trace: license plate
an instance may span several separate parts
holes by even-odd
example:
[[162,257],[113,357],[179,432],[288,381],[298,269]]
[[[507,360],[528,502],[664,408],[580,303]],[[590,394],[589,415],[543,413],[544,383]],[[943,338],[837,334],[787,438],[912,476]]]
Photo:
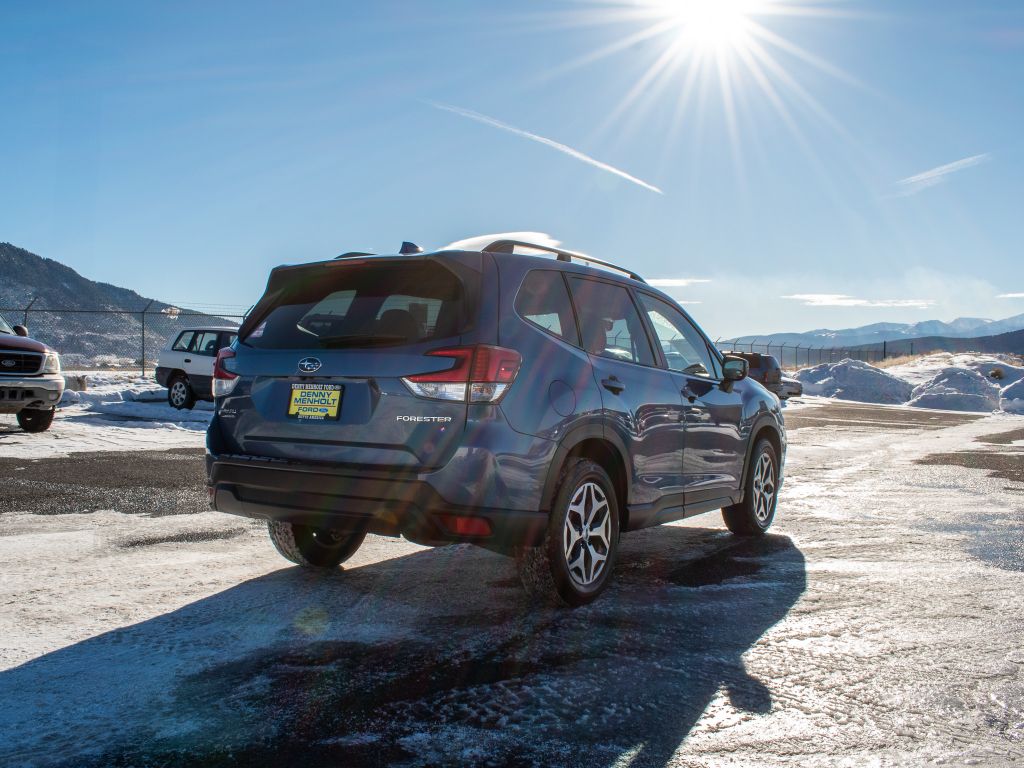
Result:
[[291,418],[306,420],[335,420],[339,418],[341,401],[343,389],[342,385],[333,384],[292,383],[291,393],[287,415]]

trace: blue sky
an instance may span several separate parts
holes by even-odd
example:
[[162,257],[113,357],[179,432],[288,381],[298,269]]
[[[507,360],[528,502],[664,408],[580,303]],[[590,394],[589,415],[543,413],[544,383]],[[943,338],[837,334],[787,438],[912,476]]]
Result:
[[546,232],[569,247],[627,265],[650,278],[698,282],[670,287],[713,336],[968,316],[1004,317],[1024,311],[1024,284],[1020,226],[1024,202],[1024,2],[738,0],[735,14],[708,22],[702,9],[678,11],[666,0],[493,3],[448,0],[443,2],[149,3],[8,3],[0,7],[5,44],[0,49],[0,139],[5,181],[0,186],[0,238],[70,265],[83,274],[169,301],[247,306],[257,299],[272,265],[324,258],[353,248],[393,252],[404,238],[432,248],[472,235],[521,230]]

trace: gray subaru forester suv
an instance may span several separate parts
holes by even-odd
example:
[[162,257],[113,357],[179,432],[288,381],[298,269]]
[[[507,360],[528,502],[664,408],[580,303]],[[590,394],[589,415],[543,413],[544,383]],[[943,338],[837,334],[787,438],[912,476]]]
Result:
[[632,272],[581,254],[502,239],[478,251],[425,252],[406,242],[398,255],[347,254],[329,261],[277,267],[233,345],[220,351],[214,373],[215,414],[207,438],[209,491],[215,510],[267,520],[271,539],[284,557],[302,566],[332,569],[355,553],[367,533],[400,536],[427,546],[467,541],[515,557],[526,589],[574,605],[589,603],[605,588],[615,565],[620,534],[722,508],[727,527],[737,535],[762,535],[773,522],[787,444],[778,400],[746,375],[746,361],[721,355],[683,309]]

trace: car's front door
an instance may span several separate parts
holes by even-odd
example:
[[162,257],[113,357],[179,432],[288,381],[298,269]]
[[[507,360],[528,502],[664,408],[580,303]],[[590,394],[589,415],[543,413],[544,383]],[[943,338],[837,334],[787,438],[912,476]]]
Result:
[[737,390],[725,391],[722,387],[719,360],[711,351],[707,340],[681,311],[659,297],[638,291],[638,298],[661,346],[668,367],[675,373],[684,411],[686,430],[683,457],[683,476],[687,505],[724,497],[740,486],[745,456],[745,444],[741,433],[742,397]]
[[658,367],[642,318],[627,288],[619,284],[569,274],[568,279],[580,326],[583,346],[588,353],[600,388],[607,429],[614,430],[628,451],[633,480],[630,505],[653,505],[652,513],[683,503],[682,464],[683,430],[679,389],[669,372]]

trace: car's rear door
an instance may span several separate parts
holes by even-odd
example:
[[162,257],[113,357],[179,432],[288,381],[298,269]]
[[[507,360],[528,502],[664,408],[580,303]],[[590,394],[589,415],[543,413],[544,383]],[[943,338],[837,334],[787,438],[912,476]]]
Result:
[[210,397],[214,364],[217,353],[220,347],[220,332],[215,330],[197,330],[189,346],[188,353],[184,356],[183,365],[193,391],[203,397]]
[[428,382],[425,390],[437,397],[418,396],[402,379],[417,374],[450,372],[460,367],[459,349],[483,339],[477,309],[482,257],[478,254],[461,254],[462,260],[415,257],[344,260],[274,271],[266,294],[241,330],[233,364],[242,380],[220,409],[221,430],[229,451],[255,456],[379,468],[420,471],[445,464],[457,446],[467,419],[467,405],[457,386]]
[[745,444],[741,435],[742,398],[740,392],[722,390],[718,358],[711,352],[707,340],[683,312],[654,294],[637,290],[638,299],[660,343],[668,365],[678,377],[686,430],[683,457],[683,478],[686,490],[686,503],[691,504],[721,498],[739,487],[745,456]]
[[668,371],[658,367],[643,321],[628,289],[617,282],[568,274],[568,281],[579,321],[583,346],[589,355],[601,393],[607,429],[614,430],[629,451],[633,478],[631,505],[670,505],[674,497],[682,505],[682,454],[684,431],[680,413],[681,409],[679,390]]

